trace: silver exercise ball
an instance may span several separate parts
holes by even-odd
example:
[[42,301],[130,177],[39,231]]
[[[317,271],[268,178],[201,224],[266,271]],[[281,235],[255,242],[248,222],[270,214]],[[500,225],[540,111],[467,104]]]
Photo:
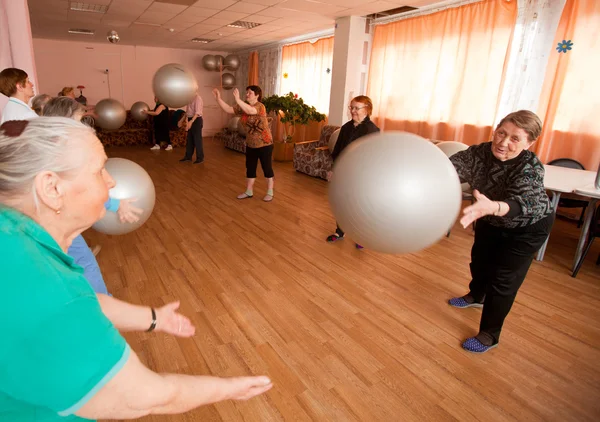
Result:
[[337,141],[340,131],[340,129],[338,129],[332,133],[329,139],[328,146],[329,152],[331,153],[334,151],[335,145]]
[[109,191],[109,196],[114,199],[137,199],[132,205],[144,209],[137,223],[121,223],[117,213],[108,211],[102,219],[95,223],[92,227],[99,232],[111,235],[121,235],[134,231],[143,225],[148,219],[152,213],[155,203],[155,188],[152,180],[146,171],[140,166],[132,161],[121,158],[109,158],[105,166],[106,170],[116,182],[116,186]]
[[111,43],[117,44],[120,40],[120,38],[117,32],[113,30],[112,30],[107,33],[107,40]]
[[461,205],[461,190],[457,172],[443,152],[432,143],[416,135],[404,132],[390,131],[366,136],[351,144],[343,151],[333,167],[333,175],[329,189],[329,201],[337,222],[341,228],[352,240],[368,249],[384,253],[401,254],[419,251],[431,245],[444,236],[459,214]]
[[203,68],[209,71],[215,71],[217,67],[217,64],[216,59],[214,55],[205,55],[202,59]]
[[222,76],[222,87],[227,90],[231,89],[236,86],[235,85],[236,81],[234,75],[229,73],[223,73]]
[[237,132],[238,130],[238,126],[240,119],[240,117],[239,116],[235,116],[231,118],[228,125],[228,128],[230,132]]
[[239,56],[235,55],[229,55],[225,57],[224,62],[224,67],[230,70],[234,71],[238,69],[240,65],[240,60]]
[[221,71],[223,68],[225,59],[223,56],[219,55],[215,55],[216,69],[214,70],[219,71]]
[[161,67],[154,76],[153,81],[153,91],[161,103],[170,108],[179,108],[187,105],[195,96],[198,89],[198,83],[192,72],[180,64],[174,63],[170,63]]
[[439,148],[445,153],[447,157],[450,157],[456,153],[464,150],[468,149],[468,145],[460,142],[448,141],[442,141],[435,145]]
[[114,99],[108,98],[98,102],[95,107],[95,112],[97,116],[96,122],[99,127],[108,130],[115,130],[120,128],[125,123],[127,115],[125,108],[120,102]]
[[147,113],[149,110],[149,106],[145,102],[139,101],[134,103],[131,107],[131,112],[132,118],[139,121],[143,121],[147,119],[148,115]]
[[240,118],[238,121],[238,132],[241,136],[246,137],[247,135],[246,126]]

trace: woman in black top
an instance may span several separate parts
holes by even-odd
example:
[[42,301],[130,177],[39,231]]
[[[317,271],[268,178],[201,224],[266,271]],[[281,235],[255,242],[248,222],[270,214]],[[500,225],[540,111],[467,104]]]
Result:
[[[370,119],[373,107],[371,99],[369,97],[361,95],[352,99],[349,109],[351,113],[352,119],[341,127],[339,135],[336,143],[334,149],[331,154],[334,163],[342,151],[350,144],[361,137],[373,133],[381,131]],[[344,238],[344,233],[338,225],[335,233],[327,237],[327,242],[334,242]],[[332,172],[328,172],[328,180],[331,180]],[[357,249],[362,249],[362,245],[356,244]]]
[[544,167],[536,155],[528,150],[541,134],[542,123],[536,114],[526,110],[522,110],[508,115],[497,125],[492,141],[473,146],[450,157],[462,182],[468,182],[474,190],[475,203],[463,210],[464,214],[460,222],[465,227],[476,220],[474,244],[472,248],[470,269],[472,277],[467,295],[450,299],[449,304],[457,308],[483,307],[478,336],[467,339],[462,345],[465,350],[476,353],[482,353],[497,346],[503,323],[525,278],[534,256],[548,236],[554,221],[555,214],[544,188]]
[[147,114],[151,116],[155,116],[153,120],[154,132],[154,146],[150,149],[155,150],[160,150],[160,143],[168,143],[166,150],[170,151],[172,148],[170,137],[169,109],[159,101],[157,97],[155,97],[156,104],[153,111],[148,111]]

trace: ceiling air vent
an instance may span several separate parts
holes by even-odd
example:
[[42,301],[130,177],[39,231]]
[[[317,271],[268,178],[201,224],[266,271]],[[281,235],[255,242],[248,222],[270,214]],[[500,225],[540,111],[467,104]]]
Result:
[[82,29],[77,28],[73,28],[68,30],[68,32],[71,34],[77,34],[90,35],[94,35],[95,33],[95,31],[94,30]]
[[97,13],[101,13],[103,14],[107,12],[108,6],[104,5],[93,4],[81,2],[70,2],[70,10],[75,11],[90,12]]
[[195,38],[194,38],[190,41],[197,43],[202,43],[206,44],[211,42],[215,40],[213,39]]
[[243,21],[237,21],[227,25],[228,27],[249,29],[254,28],[261,25],[260,23],[249,22]]

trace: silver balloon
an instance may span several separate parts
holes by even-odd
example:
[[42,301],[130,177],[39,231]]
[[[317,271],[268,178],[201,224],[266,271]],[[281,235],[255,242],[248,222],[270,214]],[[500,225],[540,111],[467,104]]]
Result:
[[224,63],[225,58],[223,56],[219,55],[215,55],[216,71],[220,71],[223,69]]
[[238,132],[241,136],[246,137],[247,135],[246,126],[240,118],[238,121]]
[[131,107],[131,112],[132,118],[139,121],[143,121],[147,119],[148,116],[147,111],[149,111],[149,106],[145,102],[139,101],[134,103]]
[[120,40],[120,38],[117,32],[113,30],[112,30],[107,33],[107,40],[112,43],[118,43]]
[[96,122],[99,127],[108,130],[115,130],[120,128],[125,123],[127,115],[125,108],[120,102],[114,99],[108,98],[109,99],[104,99],[98,102],[95,107],[95,112],[97,116]]
[[442,141],[435,145],[439,148],[445,153],[447,157],[450,157],[456,153],[464,150],[468,149],[468,145],[459,142],[449,141]]
[[331,154],[334,151],[335,145],[337,142],[338,137],[340,132],[340,129],[338,129],[332,133],[329,140],[328,145],[328,149]]
[[240,65],[240,60],[239,56],[235,55],[229,55],[225,57],[223,65],[226,68],[234,71],[238,69]]
[[229,131],[234,132],[238,131],[238,126],[240,121],[240,117],[239,116],[235,116],[230,119],[228,126]]
[[108,172],[116,182],[115,187],[110,190],[109,195],[111,198],[120,200],[137,198],[137,200],[131,204],[144,210],[137,223],[121,223],[118,217],[117,213],[108,211],[102,219],[95,223],[92,227],[99,232],[111,235],[119,235],[131,232],[142,226],[148,219],[152,213],[155,205],[155,187],[152,180],[146,171],[140,166],[132,161],[121,158],[111,158],[107,160],[105,167]]
[[156,73],[153,79],[153,89],[156,96],[165,106],[172,108],[179,108],[187,105],[195,96],[198,89],[198,83],[192,72],[180,64],[174,63],[163,65]]
[[217,68],[217,64],[216,59],[214,55],[205,55],[202,60],[203,67],[207,70],[210,71],[215,71]]
[[228,90],[234,88],[236,83],[235,77],[233,74],[227,73],[223,73],[222,76],[222,88]]
[[461,205],[461,189],[457,172],[443,152],[432,143],[416,135],[404,132],[390,131],[365,136],[347,147],[336,161],[329,189],[329,201],[337,222],[352,240],[369,249],[385,253],[409,253],[421,250],[431,245],[444,236],[459,214]]

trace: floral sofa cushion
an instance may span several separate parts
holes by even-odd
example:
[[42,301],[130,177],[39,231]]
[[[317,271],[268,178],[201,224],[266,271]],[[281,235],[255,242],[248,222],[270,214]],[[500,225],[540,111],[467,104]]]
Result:
[[329,139],[331,136],[339,127],[334,125],[325,125],[322,129],[318,140],[299,142],[294,144],[293,165],[295,170],[312,176],[321,178],[327,180],[327,172],[331,170],[332,164],[331,154],[328,147]]

